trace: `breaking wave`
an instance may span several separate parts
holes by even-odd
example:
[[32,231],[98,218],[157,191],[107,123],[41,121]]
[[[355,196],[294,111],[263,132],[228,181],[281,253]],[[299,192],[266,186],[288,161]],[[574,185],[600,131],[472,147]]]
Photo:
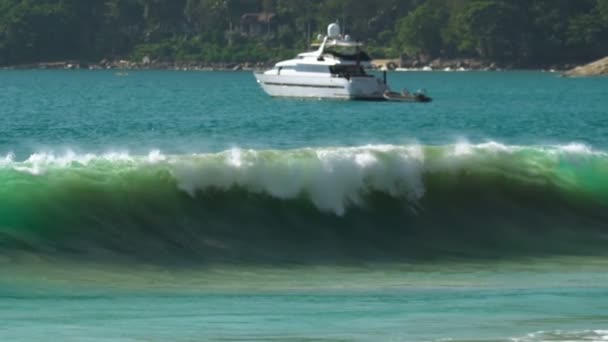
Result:
[[69,152],[63,154],[39,153],[19,162],[11,154],[0,159],[0,253],[37,253],[96,258],[123,257],[151,260],[185,259],[195,262],[307,262],[450,258],[523,256],[554,253],[593,254],[606,251],[608,220],[608,155],[581,144],[558,146],[511,146],[491,142],[477,145],[462,143],[449,146],[390,145],[314,148],[291,150],[255,150],[235,149],[212,154],[168,155],[155,151],[139,156],[126,153],[80,154]]

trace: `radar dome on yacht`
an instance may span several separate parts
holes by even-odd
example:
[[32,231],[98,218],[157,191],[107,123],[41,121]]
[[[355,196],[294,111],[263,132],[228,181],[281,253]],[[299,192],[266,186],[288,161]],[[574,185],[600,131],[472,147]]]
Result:
[[352,40],[351,39],[350,35],[345,35],[344,40],[348,41]]
[[332,24],[328,25],[327,31],[329,39],[330,38],[338,38],[340,35],[341,31],[340,26],[336,23],[330,23]]

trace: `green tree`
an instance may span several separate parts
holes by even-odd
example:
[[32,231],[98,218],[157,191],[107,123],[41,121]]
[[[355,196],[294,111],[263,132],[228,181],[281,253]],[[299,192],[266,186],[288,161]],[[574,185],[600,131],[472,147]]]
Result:
[[397,37],[396,41],[397,47],[410,54],[422,53],[436,56],[441,54],[443,44],[443,40],[441,32],[442,27],[446,26],[449,18],[448,9],[444,1],[438,0],[429,0],[417,8],[399,21],[397,25]]
[[[478,57],[521,65],[534,65],[590,59],[608,54],[608,0],[379,0],[373,1],[345,0],[33,0],[0,0],[0,64],[23,63],[66,59],[139,58],[144,54],[166,60],[233,61],[260,61],[277,58],[305,48],[311,37],[324,32],[327,24],[339,20],[346,33],[367,43],[370,50],[379,55],[392,57],[401,52],[422,53],[431,57]],[[265,11],[276,12],[276,23],[270,35],[250,36],[241,34],[238,28],[243,13]]]

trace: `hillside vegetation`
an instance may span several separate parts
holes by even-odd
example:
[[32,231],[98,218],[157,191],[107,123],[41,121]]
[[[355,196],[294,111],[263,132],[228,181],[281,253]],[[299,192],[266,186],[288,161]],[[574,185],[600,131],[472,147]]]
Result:
[[312,38],[323,31],[329,22],[339,20],[348,34],[365,42],[373,56],[378,58],[404,56],[423,59],[442,58],[477,58],[520,66],[531,66],[590,61],[608,55],[608,0],[378,0],[372,1],[350,0],[8,0],[0,0],[0,65],[4,65],[63,60],[96,61],[103,59],[128,59],[140,61],[144,56],[157,61],[175,62],[230,63],[268,61],[286,57],[305,48]]

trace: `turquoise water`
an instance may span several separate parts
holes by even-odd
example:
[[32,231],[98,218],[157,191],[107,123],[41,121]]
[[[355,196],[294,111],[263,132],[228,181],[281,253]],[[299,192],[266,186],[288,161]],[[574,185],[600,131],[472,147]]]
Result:
[[608,147],[606,108],[608,104],[606,79],[559,79],[556,74],[525,72],[497,73],[395,73],[388,76],[393,89],[426,89],[436,101],[428,106],[405,106],[396,103],[332,102],[277,100],[264,96],[250,73],[130,72],[127,77],[119,77],[110,72],[3,71],[0,92],[2,111],[0,126],[0,152],[12,152],[24,157],[31,153],[51,148],[57,151],[68,148],[85,152],[125,150],[145,154],[151,149],[179,153],[221,151],[234,147],[262,149],[382,144],[452,144],[458,141],[483,142],[492,140],[507,144],[528,145],[582,142],[599,149]]
[[608,339],[608,239],[608,78],[564,79],[550,73],[528,72],[480,73],[393,73],[388,77],[393,88],[426,89],[435,101],[429,104],[411,104],[270,99],[261,91],[250,73],[132,71],[124,77],[105,71],[0,71],[0,340],[23,341],[246,341],[602,341]]

